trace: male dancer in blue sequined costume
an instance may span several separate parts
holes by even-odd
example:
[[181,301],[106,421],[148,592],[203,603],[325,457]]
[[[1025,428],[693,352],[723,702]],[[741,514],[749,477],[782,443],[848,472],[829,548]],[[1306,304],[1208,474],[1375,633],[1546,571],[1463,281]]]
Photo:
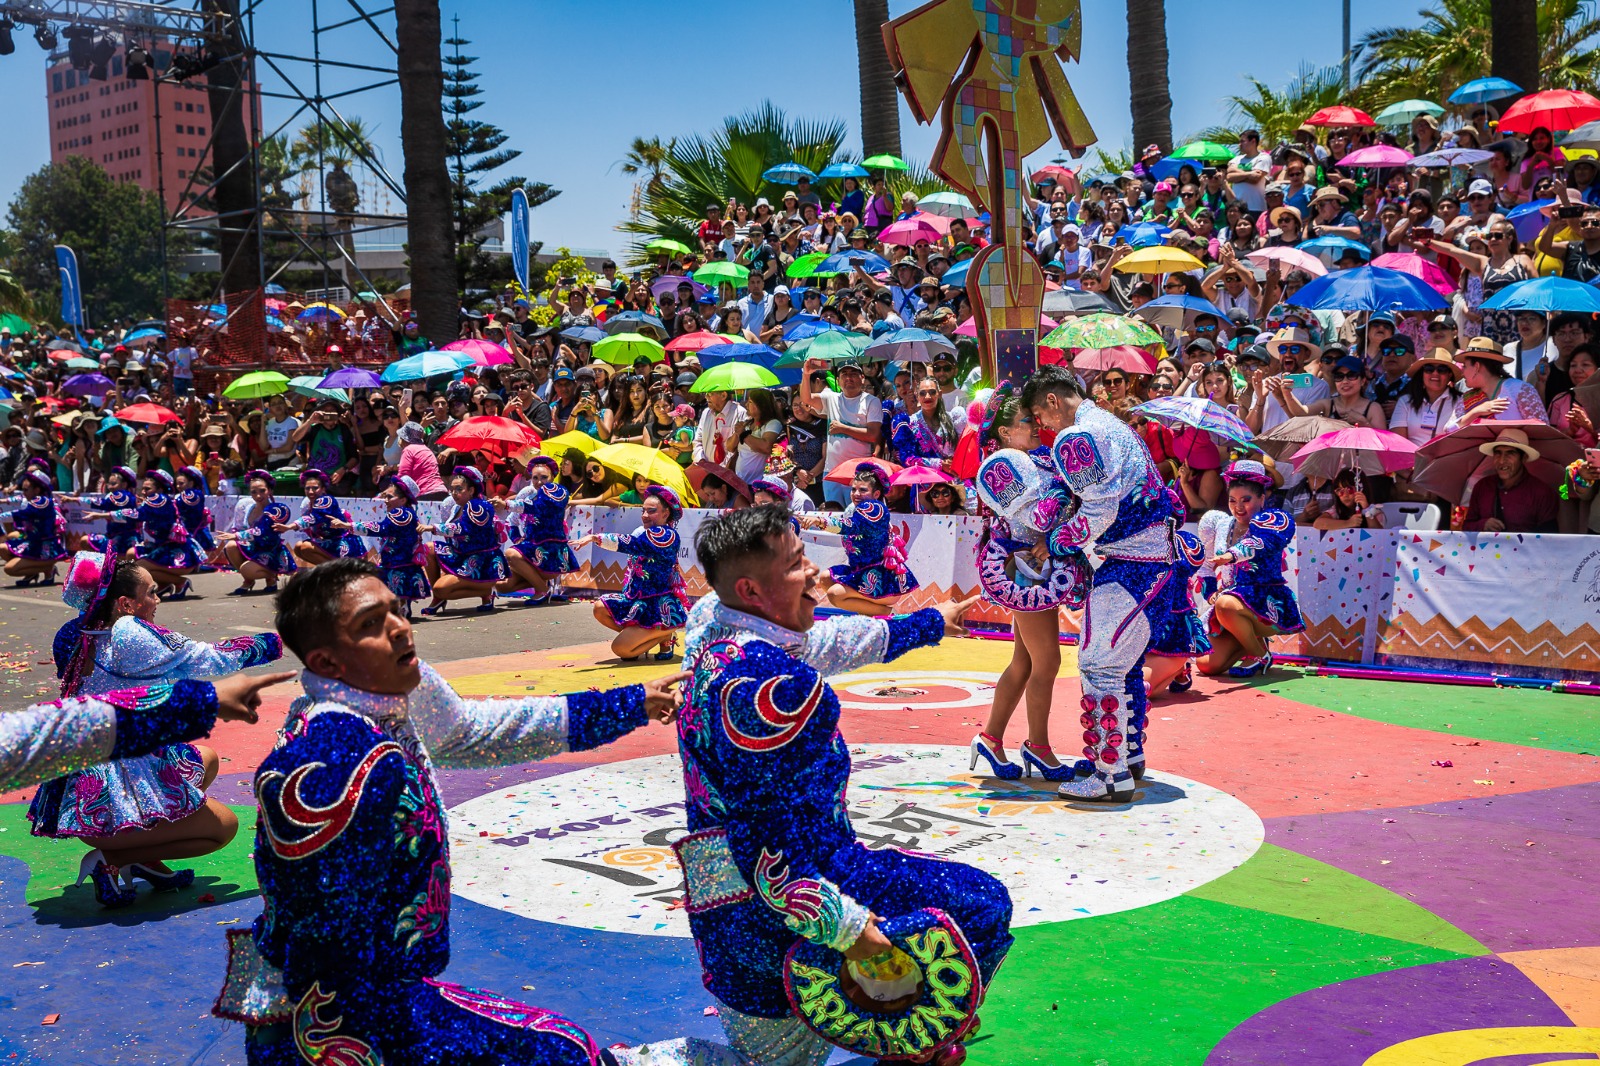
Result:
[[1085,745],[1073,778],[1061,783],[1058,791],[1069,799],[1128,801],[1143,770],[1147,703],[1141,668],[1153,629],[1147,612],[1163,603],[1162,592],[1170,579],[1176,525],[1170,500],[1144,443],[1126,424],[1084,397],[1074,375],[1057,365],[1039,369],[1024,387],[1022,401],[1040,426],[1057,432],[1050,449],[1058,472],[1080,501],[1075,513],[1050,532],[1050,549],[1056,555],[1074,547],[1100,559],[1087,601],[1079,650],[1082,695],[1080,706]]
[[394,1066],[500,1066],[592,1066],[613,1061],[582,1028],[560,1016],[486,992],[438,981],[449,960],[450,867],[445,814],[434,779],[434,766],[481,767],[524,762],[604,744],[655,718],[668,721],[676,710],[675,677],[623,688],[553,697],[463,700],[415,654],[410,625],[374,565],[359,559],[338,559],[297,574],[279,596],[276,625],[304,665],[304,696],[293,704],[275,749],[257,770],[255,786],[260,815],[255,855],[265,910],[251,928],[230,935],[229,973],[215,1013],[251,1025],[246,1049],[251,1066],[328,1063]]
[[840,702],[823,677],[886,661],[959,632],[959,616],[975,602],[949,603],[894,618],[840,617],[813,624],[818,568],[807,559],[783,504],[727,513],[701,526],[696,550],[714,594],[699,602],[687,628],[686,663],[694,675],[679,726],[690,834],[676,845],[686,881],[686,903],[709,990],[721,1001],[720,1019],[735,1050],[761,1066],[817,1066],[832,1048],[794,1016],[780,973],[786,952],[800,936],[857,958],[870,958],[889,946],[876,921],[928,907],[949,913],[971,944],[986,985],[1010,947],[1010,897],[1001,882],[969,866],[891,849],[869,850],[857,840],[844,805],[851,759],[839,730]]

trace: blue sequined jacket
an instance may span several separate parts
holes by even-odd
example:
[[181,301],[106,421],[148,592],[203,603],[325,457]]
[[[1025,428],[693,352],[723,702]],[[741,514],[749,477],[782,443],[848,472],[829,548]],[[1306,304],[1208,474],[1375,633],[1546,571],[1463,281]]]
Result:
[[24,554],[37,559],[59,559],[66,555],[63,539],[65,524],[53,496],[42,495],[23,502],[21,506],[7,514],[20,536]]
[[465,505],[458,505],[449,520],[439,526],[439,535],[447,539],[454,554],[458,558],[482,552],[495,550],[501,547],[502,540],[493,505],[486,499],[476,496],[469,499]]
[[1098,552],[1102,557],[1161,562],[1170,561],[1172,552],[1168,526],[1172,514],[1168,495],[1143,441],[1119,419],[1085,399],[1078,408],[1074,425],[1060,432],[1050,448],[1059,475],[1081,502],[1076,512],[1049,535],[1052,554],[1062,554],[1072,548]]
[[108,543],[114,546],[119,544],[126,548],[137,540],[139,529],[137,517],[130,518],[118,513],[137,509],[139,502],[134,492],[124,489],[116,489],[98,496],[86,498],[83,502],[91,510],[108,513],[110,517],[106,521],[106,536]]
[[206,505],[206,495],[203,489],[191,488],[174,493],[173,497],[176,502],[182,523],[191,535],[199,535],[211,530],[212,517]]
[[892,534],[890,513],[883,501],[868,499],[852,505],[836,520],[849,566],[855,570],[874,565],[883,565]]
[[681,594],[685,585],[678,564],[679,536],[675,527],[665,525],[653,527],[638,527],[630,534],[614,536],[615,551],[632,557],[626,569],[622,596],[628,599],[638,599],[669,594]]
[[515,516],[514,540],[534,544],[558,541],[566,543],[569,538],[566,514],[570,493],[564,488],[552,482],[538,487],[529,486],[516,494],[510,502],[511,513]]
[[421,536],[418,530],[417,514],[414,508],[406,506],[392,508],[377,520],[356,525],[353,532],[361,535],[380,539],[380,566],[384,568],[418,565],[420,561]]
[[126,508],[113,512],[114,516],[124,522],[136,522],[142,525],[144,543],[151,545],[162,545],[187,541],[189,534],[182,524],[175,498],[163,493],[154,493],[139,501],[136,507]]

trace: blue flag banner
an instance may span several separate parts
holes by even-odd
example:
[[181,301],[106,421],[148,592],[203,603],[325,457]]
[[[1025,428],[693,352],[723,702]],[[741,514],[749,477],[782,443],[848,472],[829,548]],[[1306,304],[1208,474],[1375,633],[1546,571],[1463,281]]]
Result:
[[518,188],[513,191],[511,205],[511,256],[515,276],[524,293],[528,292],[530,259],[530,208],[525,189]]
[[62,293],[61,317],[64,323],[80,329],[84,326],[82,295],[78,264],[75,254],[70,247],[63,245],[55,245],[55,252]]

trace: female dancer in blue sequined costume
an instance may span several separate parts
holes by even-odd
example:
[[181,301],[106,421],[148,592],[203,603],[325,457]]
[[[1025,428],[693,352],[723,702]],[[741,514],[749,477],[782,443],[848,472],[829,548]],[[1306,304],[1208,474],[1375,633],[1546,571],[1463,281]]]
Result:
[[818,513],[799,516],[803,527],[832,530],[841,534],[847,562],[830,568],[831,582],[826,594],[833,607],[866,615],[890,614],[900,597],[920,586],[906,562],[903,543],[893,525],[893,517],[884,502],[889,480],[884,468],[865,460],[857,466],[851,482],[851,504],[842,514],[832,517]]
[[433,589],[424,565],[426,557],[418,516],[415,508],[418,492],[417,484],[408,476],[398,475],[389,477],[378,498],[386,504],[386,513],[375,521],[353,525],[334,521],[335,528],[347,528],[362,536],[379,540],[379,562],[385,583],[401,602],[404,615],[410,618],[412,602],[430,596]]
[[628,535],[592,534],[582,538],[573,546],[578,549],[593,543],[630,557],[621,594],[598,598],[593,609],[596,620],[616,633],[611,650],[622,660],[640,658],[652,648],[660,647],[654,657],[660,661],[671,658],[677,631],[687,618],[687,598],[678,559],[680,539],[675,525],[682,516],[682,506],[675,492],[662,486],[653,486],[646,492],[641,509],[641,525]]
[[248,490],[253,502],[249,515],[249,524],[245,529],[221,533],[217,538],[229,562],[240,574],[243,584],[228,595],[244,595],[254,591],[255,581],[266,581],[266,592],[277,592],[279,575],[294,573],[298,566],[276,527],[289,523],[292,516],[289,507],[273,499],[271,474],[257,469],[248,475]]
[[20,507],[1,516],[8,520],[14,530],[0,542],[0,560],[4,560],[3,570],[8,575],[19,579],[18,587],[32,585],[43,575],[47,584],[54,584],[56,564],[66,558],[65,523],[54,499],[54,482],[48,474],[35,468],[22,475],[18,483],[24,500]]
[[1272,636],[1300,632],[1304,627],[1296,598],[1284,577],[1284,553],[1294,540],[1295,522],[1285,511],[1264,508],[1273,484],[1271,474],[1258,462],[1240,459],[1226,470],[1228,510],[1207,512],[1201,519],[1199,534],[1218,579],[1218,590],[1213,598],[1210,632],[1214,648],[1201,667],[1208,676],[1225,672],[1234,677],[1250,677],[1270,669],[1272,660],[1268,642]]
[[174,496],[181,521],[188,533],[191,541],[203,562],[216,550],[216,544],[212,528],[212,516],[206,504],[207,484],[204,474],[198,467],[186,466],[179,469],[175,476],[176,489]]
[[1148,697],[1152,698],[1167,692],[1182,693],[1193,687],[1193,658],[1208,655],[1213,646],[1195,606],[1193,587],[1199,570],[1205,563],[1205,550],[1198,536],[1183,530],[1175,532],[1175,557],[1172,566],[1172,579],[1163,591],[1163,603],[1151,612],[1151,641],[1144,668],[1144,681]]
[[265,907],[250,929],[230,932],[227,981],[213,1011],[251,1027],[245,1045],[250,1066],[507,1064],[595,1066],[612,1060],[579,1025],[545,1010],[439,979],[450,962],[451,865],[447,814],[436,781],[436,768],[501,767],[599,747],[656,718],[670,721],[677,701],[667,681],[571,695],[465,700],[414,654],[413,631],[374,566],[362,560],[339,559],[295,575],[279,598],[276,623],[304,664],[304,696],[294,701],[276,747],[256,771],[255,790],[259,811],[254,860]]
[[109,513],[87,511],[83,517],[90,519],[119,520],[126,523],[137,523],[141,530],[141,536],[132,553],[144,566],[156,583],[158,592],[171,599],[185,599],[193,586],[187,576],[199,567],[201,559],[183,525],[175,499],[169,492],[173,487],[173,477],[160,470],[151,470],[144,479],[136,506]]
[[[28,810],[35,835],[60,838],[77,837],[94,849],[84,857],[79,876],[95,879],[97,899],[108,908],[133,902],[133,892],[116,884],[119,869],[129,882],[140,876],[162,891],[181,888],[193,881],[193,871],[171,871],[162,860],[199,857],[224,847],[237,832],[238,819],[222,802],[204,795],[220,766],[212,748],[180,743],[141,757],[102,764],[49,782],[40,788]],[[143,564],[87,551],[74,557],[62,598],[82,613],[56,634],[54,651],[64,697],[103,694],[148,682],[211,677],[275,661],[283,652],[276,633],[241,636],[215,644],[192,641],[157,624],[155,583]]]
[[566,512],[570,493],[555,480],[559,473],[559,463],[549,456],[533,456],[526,465],[529,485],[507,501],[513,535],[504,555],[513,575],[499,587],[503,593],[531,588],[534,592],[531,602],[542,602],[549,598],[559,575],[576,571],[577,565],[569,540]]
[[300,474],[300,482],[306,493],[299,520],[276,527],[279,533],[298,531],[305,534],[305,539],[293,544],[291,551],[295,558],[306,567],[312,567],[333,558],[362,558],[367,550],[361,536],[349,531],[351,516],[328,490],[328,478],[325,472],[316,468],[308,468]]
[[[88,496],[60,495],[60,499],[79,501],[88,510],[110,514],[136,508],[139,502],[135,490],[139,480],[134,471],[126,466],[118,466],[106,474],[105,489],[101,494]],[[105,523],[105,533],[87,534],[79,539],[78,550],[111,551],[119,558],[126,557],[139,541],[139,526],[137,520],[110,516]]]
[[456,468],[449,482],[450,492],[456,506],[450,518],[440,527],[424,526],[422,531],[436,533],[428,563],[433,599],[431,604],[422,610],[423,615],[437,615],[449,600],[476,597],[483,601],[477,609],[481,612],[491,611],[495,604],[496,586],[508,577],[509,571],[503,549],[505,535],[491,502],[484,497],[485,477],[476,467],[463,466]]

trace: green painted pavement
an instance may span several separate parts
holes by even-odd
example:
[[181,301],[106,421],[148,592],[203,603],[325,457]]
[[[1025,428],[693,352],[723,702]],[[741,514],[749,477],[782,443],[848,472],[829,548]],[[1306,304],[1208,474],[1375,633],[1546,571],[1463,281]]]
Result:
[[[59,840],[33,836],[26,815],[27,803],[0,804],[0,852],[27,862],[31,873],[23,898],[43,917],[104,916],[104,911],[95,901],[89,881],[72,888],[86,846],[75,840]],[[196,870],[196,879],[190,887],[173,893],[152,893],[147,883],[139,882],[138,901],[117,913],[135,915],[145,912],[173,913],[211,904],[200,904],[198,896],[211,893],[217,904],[258,895],[253,859],[253,842],[256,813],[255,806],[229,806],[240,819],[240,833],[221,851],[178,864]]]
[[1312,676],[1307,674],[1258,682],[1254,687],[1303,704],[1386,723],[1493,741],[1589,755],[1600,755],[1600,697],[1535,690],[1453,686]]

